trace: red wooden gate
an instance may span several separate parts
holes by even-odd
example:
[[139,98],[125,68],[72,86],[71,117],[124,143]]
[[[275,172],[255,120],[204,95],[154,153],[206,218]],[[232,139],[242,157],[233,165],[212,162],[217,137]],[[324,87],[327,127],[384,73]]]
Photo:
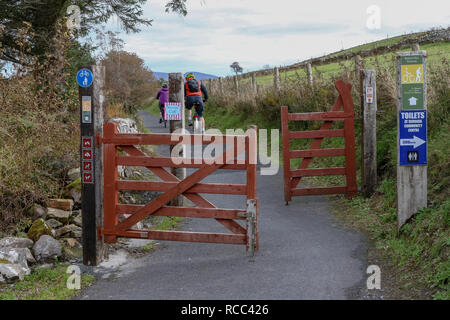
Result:
[[[106,243],[114,243],[118,237],[143,238],[157,240],[238,244],[245,244],[251,252],[258,249],[257,217],[258,213],[256,190],[256,130],[249,130],[249,134],[232,136],[188,135],[177,134],[175,139],[172,134],[118,134],[116,123],[105,123],[103,137],[98,137],[98,142],[103,143],[104,159],[104,226],[98,230],[99,236],[103,235]],[[149,215],[158,216],[205,218],[214,218],[232,233],[213,233],[158,230],[134,230],[132,226]],[[142,145],[214,144],[226,141],[226,145],[235,146],[213,159],[194,159],[159,157],[150,157],[135,146]],[[246,171],[247,184],[198,183],[218,169],[241,170]],[[230,209],[218,208],[200,194],[217,194],[246,195],[247,201],[246,207],[239,209]],[[118,204],[119,190],[133,190],[158,191],[163,193],[145,205]],[[118,173],[118,165],[125,166],[144,166],[163,181],[149,181],[119,180]],[[181,181],[166,169],[170,167],[189,168],[198,168],[195,172]],[[195,207],[179,207],[167,205],[170,201],[181,194],[197,206]],[[117,221],[119,214],[130,214],[130,216],[121,222]],[[238,155],[245,152],[245,159],[237,159]],[[234,220],[246,220],[245,226]],[[119,155],[118,146],[126,155]]]
[[[290,201],[292,196],[335,194],[345,193],[349,198],[357,194],[356,177],[355,141],[354,132],[354,107],[351,92],[352,85],[339,80],[334,84],[339,93],[339,97],[333,106],[330,112],[296,113],[288,113],[288,108],[283,106],[281,110],[283,145],[284,171],[284,188],[286,205]],[[326,176],[329,175],[346,175],[346,186],[313,188],[296,188],[303,177],[320,176]],[[345,156],[346,167],[311,169],[307,169],[314,157],[332,157],[334,156]],[[324,121],[320,129],[311,131],[289,131],[288,121]],[[345,148],[338,148],[320,149],[323,139],[330,137],[345,137]],[[314,139],[309,149],[305,150],[290,150],[290,139]],[[303,158],[297,170],[291,170],[290,164],[290,160],[295,158]],[[330,129],[334,121],[344,121],[344,129]],[[343,112],[339,110],[343,107]]]

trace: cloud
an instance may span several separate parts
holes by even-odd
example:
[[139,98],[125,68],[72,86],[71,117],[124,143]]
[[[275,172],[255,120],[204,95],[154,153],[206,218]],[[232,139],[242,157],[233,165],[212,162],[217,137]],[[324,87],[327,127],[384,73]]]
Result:
[[299,23],[298,24],[280,25],[275,24],[249,27],[244,27],[238,28],[234,30],[237,34],[242,34],[264,36],[272,36],[281,37],[279,36],[306,34],[312,34],[332,32],[345,30],[349,28],[349,26],[344,24],[323,24],[317,23],[313,24]]
[[[140,34],[121,35],[126,42],[125,49],[137,53],[152,70],[164,72],[183,72],[192,70],[219,75],[232,74],[229,65],[234,61],[239,61],[246,71],[259,69],[266,64],[274,66],[294,63],[314,56],[318,56],[360,44],[378,40],[391,36],[428,29],[434,26],[449,26],[450,1],[428,0],[425,6],[418,0],[346,0],[344,6],[342,1],[326,0],[314,0],[306,5],[304,1],[294,0],[188,0],[188,15],[184,17],[164,12],[164,6],[167,0],[151,0],[145,6],[144,15],[153,21],[153,26],[143,29]],[[371,5],[380,6],[381,29],[371,31],[367,29],[366,24],[368,17],[367,8]],[[117,32],[115,24],[110,24],[110,28]]]

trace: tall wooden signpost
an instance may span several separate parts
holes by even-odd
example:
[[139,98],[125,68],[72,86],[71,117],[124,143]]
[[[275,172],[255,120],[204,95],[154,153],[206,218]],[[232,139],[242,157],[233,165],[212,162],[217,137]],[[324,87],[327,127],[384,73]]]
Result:
[[362,126],[361,161],[361,176],[362,192],[365,197],[370,197],[374,192],[376,187],[377,181],[376,144],[376,116],[377,108],[376,85],[376,77],[375,70],[361,70],[357,67],[360,73],[360,77],[362,122]]
[[102,136],[102,132],[104,119],[104,97],[102,91],[104,84],[104,67],[100,66],[84,66],[79,68],[77,75],[77,82],[79,86],[80,114],[81,143],[80,150],[80,160],[82,191],[82,227],[83,264],[88,265],[97,265],[101,260],[103,256],[103,242],[97,236],[97,227],[103,225],[103,167],[102,160],[103,156],[101,146],[97,145],[96,140],[97,134]]
[[427,98],[426,94],[427,84],[427,72],[426,68],[427,62],[426,51],[420,51],[416,47],[417,51],[401,53],[397,53],[397,72],[398,106],[397,122],[398,126],[397,145],[397,185],[398,201],[397,205],[398,221],[398,228],[405,224],[409,218],[413,216],[417,211],[427,206]]

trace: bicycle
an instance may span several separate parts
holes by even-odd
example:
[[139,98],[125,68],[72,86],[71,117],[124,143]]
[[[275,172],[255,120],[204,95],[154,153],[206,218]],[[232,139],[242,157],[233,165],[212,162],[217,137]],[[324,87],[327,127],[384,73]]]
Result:
[[167,126],[167,120],[165,119],[163,119],[165,114],[164,106],[161,107],[160,105],[160,110],[162,117],[161,119],[160,117],[160,123],[164,125],[164,128],[168,127]]
[[194,134],[201,134],[202,132],[202,124],[197,113],[197,108],[199,104],[198,103],[194,103],[194,105],[193,105],[195,110],[193,118],[193,124]]
[[[194,110],[194,115],[192,118],[192,125],[194,128],[194,134],[202,134],[202,122],[201,122],[197,112],[197,108],[199,105],[199,103],[197,101],[195,104],[194,102],[194,106],[195,112]],[[205,103],[205,100],[203,100],[203,103]]]

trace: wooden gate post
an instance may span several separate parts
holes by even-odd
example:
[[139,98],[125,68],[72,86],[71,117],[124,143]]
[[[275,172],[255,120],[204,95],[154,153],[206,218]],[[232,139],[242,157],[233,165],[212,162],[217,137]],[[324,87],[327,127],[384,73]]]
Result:
[[362,124],[361,157],[361,174],[362,192],[365,197],[369,197],[374,193],[377,182],[376,141],[376,115],[377,109],[376,86],[376,79],[375,70],[361,70],[360,76],[361,78],[361,102]]
[[104,254],[103,241],[98,238],[97,230],[103,226],[103,154],[102,147],[97,144],[97,135],[102,136],[105,113],[105,99],[103,91],[105,83],[105,67],[94,65],[92,66],[83,66],[78,69],[77,80],[79,87],[80,113],[80,129],[81,133],[80,146],[80,162],[82,189],[82,231],[83,253],[83,264],[94,266],[101,262]]
[[[172,133],[179,129],[185,130],[185,111],[184,88],[184,79],[182,73],[169,73],[169,102],[176,102],[181,103],[182,107],[182,121],[174,120],[170,120],[170,132]],[[184,180],[186,176],[186,168],[171,168],[171,173],[181,180]],[[171,201],[171,206],[183,206],[183,196],[179,195]],[[180,152],[179,157],[184,157],[184,147]],[[171,145],[170,148],[170,154],[172,154],[172,151],[175,146]]]
[[289,125],[288,124],[288,106],[282,106],[281,109],[282,142],[283,154],[284,178],[284,187],[285,201],[287,206],[290,200],[291,202],[291,194],[290,177],[289,173],[290,169],[290,158],[289,154],[290,150]]
[[258,157],[257,152],[257,125],[250,125],[247,130],[248,148],[248,153],[247,157],[248,161],[247,166],[247,235],[248,240],[247,245],[247,250],[249,250],[250,255],[253,256],[255,251],[258,251],[259,245],[258,238],[258,231],[257,227],[258,221],[257,187],[257,161]]

